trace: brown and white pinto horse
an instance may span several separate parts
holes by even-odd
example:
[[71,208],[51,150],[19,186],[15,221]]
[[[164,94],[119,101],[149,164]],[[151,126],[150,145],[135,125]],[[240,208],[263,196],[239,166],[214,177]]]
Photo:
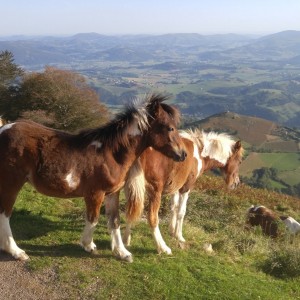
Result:
[[[129,105],[124,112],[116,116],[114,120],[99,128],[83,131],[78,134],[72,134],[51,129],[29,121],[21,121],[2,126],[0,131],[0,249],[10,253],[14,258],[22,260],[28,259],[27,254],[17,246],[13,238],[9,222],[17,195],[24,184],[28,182],[34,186],[36,190],[43,194],[60,198],[83,197],[86,205],[86,222],[81,239],[81,245],[86,251],[90,252],[96,249],[92,236],[98,221],[100,208],[105,195],[118,191],[124,184],[128,170],[134,162],[146,148],[150,146],[167,156],[172,160],[181,161],[185,159],[186,155],[182,141],[176,128],[180,115],[178,110],[164,103],[167,97],[160,95],[150,95],[142,102],[136,101]],[[113,251],[122,259],[131,261],[131,253],[124,247],[120,233],[119,211],[115,211],[110,217],[109,227],[111,234]]]
[[147,148],[131,168],[125,187],[125,193],[127,200],[127,222],[126,231],[123,240],[127,246],[130,244],[130,232],[131,224],[137,220],[143,209],[144,195],[147,195],[149,202],[148,220],[156,243],[158,252],[163,252],[171,255],[171,250],[166,244],[162,237],[158,226],[159,222],[158,213],[160,206],[162,195],[172,195],[171,200],[171,204],[172,216],[170,222],[170,234],[181,242],[185,241],[182,234],[183,221],[186,210],[186,205],[189,194],[198,176],[204,172],[213,168],[219,168],[223,173],[226,184],[231,189],[235,188],[239,183],[239,177],[238,173],[243,153],[243,149],[240,141],[235,142],[231,137],[225,134],[218,134],[213,132],[207,133],[197,130],[180,133],[188,155],[185,161],[176,162],[162,155],[153,148]]
[[247,212],[246,223],[246,228],[247,230],[249,226],[260,226],[264,234],[273,238],[276,238],[278,235],[278,224],[280,220],[280,219],[276,213],[268,208],[264,206],[260,205],[261,206],[256,206],[252,205],[248,210]]

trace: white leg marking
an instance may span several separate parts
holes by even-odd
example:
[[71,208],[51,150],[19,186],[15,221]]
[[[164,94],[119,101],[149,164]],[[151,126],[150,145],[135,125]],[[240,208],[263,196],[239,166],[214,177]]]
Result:
[[17,246],[13,237],[9,222],[9,218],[4,215],[6,214],[2,213],[0,215],[0,249],[1,249],[9,253],[16,259],[22,260],[26,260],[29,258],[27,254],[21,249]]
[[96,250],[96,246],[93,241],[93,233],[96,227],[97,223],[98,222],[90,223],[90,222],[86,220],[85,226],[83,232],[82,231],[82,236],[80,242],[81,246],[83,247],[85,251],[90,252]]
[[11,124],[7,124],[1,127],[0,130],[0,134],[6,130],[11,128],[15,123],[9,123]]
[[108,223],[107,224],[109,233],[111,234],[111,244],[112,252],[116,255],[122,260],[124,260],[128,262],[133,262],[132,255],[125,247],[122,240],[120,228],[119,205],[119,193],[113,193],[115,194],[107,195],[105,198],[105,203],[106,215],[108,219]]
[[171,236],[174,236],[175,234],[176,226],[178,215],[179,197],[179,191],[176,191],[171,197],[171,217],[169,225],[169,231]]
[[132,255],[125,247],[122,240],[120,229],[120,227],[116,228],[118,229],[112,229],[111,232],[111,241],[112,251],[123,260],[127,261],[128,262],[132,262]]
[[153,234],[157,247],[158,254],[159,253],[165,253],[169,255],[173,254],[172,253],[171,249],[168,247],[163,239],[158,226],[157,226],[153,228]]
[[187,192],[181,195],[180,200],[178,211],[176,228],[175,237],[181,242],[185,242],[185,240],[183,237],[182,231],[183,225],[183,221],[185,216],[186,210],[186,206],[190,191]]

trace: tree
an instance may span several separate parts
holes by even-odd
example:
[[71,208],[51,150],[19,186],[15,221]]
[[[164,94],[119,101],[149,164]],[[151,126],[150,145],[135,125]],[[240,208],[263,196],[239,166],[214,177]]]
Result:
[[34,73],[26,74],[20,88],[19,94],[15,101],[15,110],[12,114],[13,118],[21,117],[30,119],[54,128],[72,131],[86,127],[95,127],[100,125],[107,121],[109,115],[106,106],[99,102],[99,98],[96,92],[88,86],[84,77],[71,71],[66,71],[51,67],[46,67],[45,71],[41,73]]
[[0,115],[4,115],[5,118],[5,112],[10,111],[11,99],[14,98],[18,90],[19,84],[18,79],[25,73],[22,69],[14,63],[14,59],[12,53],[8,51],[2,51],[0,54]]
[[25,73],[24,72],[21,68],[14,63],[14,59],[12,53],[8,51],[2,51],[0,54],[0,88],[5,88],[9,87],[9,85],[17,79],[17,77],[21,76]]

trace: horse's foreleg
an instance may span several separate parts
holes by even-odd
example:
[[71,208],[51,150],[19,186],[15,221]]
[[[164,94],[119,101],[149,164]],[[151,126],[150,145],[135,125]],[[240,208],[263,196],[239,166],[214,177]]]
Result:
[[119,203],[119,192],[116,192],[116,193],[106,196],[105,203],[105,207],[106,215],[108,219],[108,229],[111,235],[111,245],[113,253],[117,255],[119,258],[128,262],[133,262],[132,255],[125,247],[122,240],[120,229]]
[[179,202],[179,193],[177,190],[171,197],[170,202],[171,212],[171,216],[169,226],[169,231],[171,236],[175,236],[175,232],[176,228],[177,218]]
[[181,242],[185,242],[185,240],[183,237],[182,231],[183,225],[183,221],[185,216],[186,210],[186,206],[190,191],[188,191],[180,195],[179,207],[178,208],[177,218],[175,234],[175,238],[176,238]]
[[30,257],[23,250],[18,247],[12,235],[12,233],[9,222],[9,217],[6,216],[4,212],[0,214],[0,249],[1,249],[6,252],[11,254],[15,259],[22,260],[26,260]]
[[[16,176],[10,176],[8,177],[0,178],[1,185],[0,186],[1,195],[0,196],[0,249],[12,255],[15,259],[22,260],[26,260],[30,257],[21,249],[17,245],[13,237],[10,225],[10,217],[12,213],[14,203],[17,197],[18,192],[22,187],[24,183],[24,180],[19,178]],[[10,181],[13,180],[8,178],[13,178],[14,182]]]
[[85,197],[86,209],[86,218],[85,225],[80,241],[81,246],[88,252],[92,252],[92,251],[96,250],[96,246],[94,242],[93,241],[93,233],[95,229],[98,222],[100,212],[100,208],[104,198],[104,193],[100,193],[96,194],[93,194]]
[[170,248],[166,245],[165,241],[164,241],[159,228],[159,221],[158,212],[160,207],[161,199],[161,193],[156,191],[151,195],[149,195],[149,217],[148,215],[149,222],[150,228],[151,226],[153,236],[155,240],[158,252],[159,253],[165,253],[170,255],[172,252]]

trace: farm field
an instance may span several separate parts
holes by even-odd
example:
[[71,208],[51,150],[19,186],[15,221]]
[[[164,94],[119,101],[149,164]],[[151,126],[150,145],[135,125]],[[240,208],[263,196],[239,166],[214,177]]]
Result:
[[[171,256],[157,254],[148,225],[143,220],[134,227],[132,245],[130,249],[134,256],[134,262],[130,264],[120,261],[113,256],[110,249],[110,242],[103,210],[94,237],[99,252],[92,255],[83,251],[78,244],[84,221],[84,208],[82,199],[58,199],[45,197],[37,193],[29,186],[25,186],[19,195],[11,221],[12,230],[17,243],[32,259],[24,264],[31,276],[52,290],[59,293],[59,297],[54,299],[225,299],[300,299],[299,273],[300,253],[300,237],[297,236],[291,245],[286,229],[281,226],[282,236],[273,241],[262,235],[259,228],[249,231],[244,229],[246,211],[251,204],[263,204],[273,209],[279,214],[288,214],[300,220],[300,203],[298,199],[262,190],[252,189],[244,185],[235,191],[229,192],[225,190],[223,181],[218,177],[203,176],[198,181],[189,201],[183,233],[187,241],[185,245],[181,244],[169,237],[167,225],[169,214],[168,201],[164,199],[161,210],[161,229],[166,242],[174,250]],[[205,243],[211,243],[214,251],[211,255],[206,253],[203,247]],[[0,252],[0,258],[7,258],[6,254]],[[121,206],[123,212],[125,203],[122,199]],[[122,229],[125,220],[122,212]],[[285,262],[284,267],[278,263]]]
[[279,172],[279,177],[284,181],[292,185],[298,184],[300,176],[300,153],[256,153],[254,152],[249,154],[242,164],[240,170],[240,174],[244,176],[251,177],[253,170],[258,169],[264,167],[277,169]]

